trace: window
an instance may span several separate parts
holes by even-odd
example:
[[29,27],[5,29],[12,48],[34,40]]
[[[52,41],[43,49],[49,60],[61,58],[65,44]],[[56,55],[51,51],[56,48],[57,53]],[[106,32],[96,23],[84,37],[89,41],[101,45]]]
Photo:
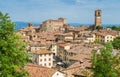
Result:
[[42,59],[39,60],[42,61]]
[[49,58],[49,62],[51,59],[52,58]]
[[46,63],[43,65],[46,66]]
[[49,66],[51,66],[51,63],[49,63]]
[[51,56],[51,54],[48,55]]
[[57,72],[57,77],[59,75]]
[[46,54],[43,55],[46,56]]
[[46,58],[43,60],[46,61]]
[[35,49],[36,50],[37,50],[36,46]]
[[41,57],[42,57],[41,53],[40,56]]

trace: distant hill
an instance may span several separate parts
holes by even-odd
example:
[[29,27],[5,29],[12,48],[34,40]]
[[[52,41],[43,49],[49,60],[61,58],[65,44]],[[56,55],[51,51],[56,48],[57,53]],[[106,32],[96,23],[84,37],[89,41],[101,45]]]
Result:
[[15,29],[17,29],[17,30],[22,28],[28,26],[28,23],[26,22],[13,22],[16,24]]
[[86,24],[74,23],[68,23],[69,25],[74,26],[89,26],[94,24]]
[[[16,24],[15,29],[18,30],[27,26],[28,26],[28,22],[22,22],[16,21],[18,22],[13,22]],[[89,26],[94,24],[86,24],[74,23],[68,23],[69,25],[74,26]],[[120,24],[103,24],[103,27],[112,26],[120,26]],[[39,26],[41,24],[39,23],[33,23],[34,26]]]
[[[28,22],[13,22],[16,24],[15,29],[19,30],[20,29],[28,26]],[[41,24],[37,23],[33,23],[34,26],[39,26]]]
[[[16,24],[15,29],[17,29],[17,30],[25,27],[28,26],[28,22],[13,22]],[[84,26],[82,25],[87,26],[92,25],[90,24],[86,24],[74,23],[68,23],[69,25],[74,26]],[[41,24],[39,23],[33,23],[34,26],[39,26]]]

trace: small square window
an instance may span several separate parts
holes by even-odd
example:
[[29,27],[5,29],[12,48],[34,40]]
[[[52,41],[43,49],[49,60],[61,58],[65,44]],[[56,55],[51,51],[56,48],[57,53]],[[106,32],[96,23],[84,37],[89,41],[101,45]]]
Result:
[[49,66],[51,66],[51,63],[49,63]]
[[46,56],[46,54],[43,55]]
[[49,62],[51,59],[52,58],[49,58]]
[[57,77],[59,75],[57,72]]
[[46,63],[43,65],[46,66]]

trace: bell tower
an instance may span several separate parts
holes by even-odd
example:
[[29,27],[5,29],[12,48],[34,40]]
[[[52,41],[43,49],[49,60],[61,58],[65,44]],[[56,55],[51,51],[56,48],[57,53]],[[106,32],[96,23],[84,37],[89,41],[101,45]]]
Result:
[[95,10],[95,23],[94,28],[96,29],[97,26],[101,26],[102,28],[102,24],[101,15],[102,11],[100,10]]

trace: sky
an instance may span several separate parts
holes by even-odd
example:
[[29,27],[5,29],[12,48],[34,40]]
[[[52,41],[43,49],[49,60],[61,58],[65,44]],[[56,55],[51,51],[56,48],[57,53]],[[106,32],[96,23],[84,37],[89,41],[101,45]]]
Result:
[[34,22],[41,23],[46,20],[51,19],[56,19],[60,17],[66,18],[67,19],[67,23],[73,23],[90,24],[94,24],[94,14],[95,10],[100,9],[102,10],[102,23],[105,24],[120,24],[120,0],[0,0],[0,11],[4,13],[9,13],[10,17],[11,17],[12,21],[17,21],[30,22]]

